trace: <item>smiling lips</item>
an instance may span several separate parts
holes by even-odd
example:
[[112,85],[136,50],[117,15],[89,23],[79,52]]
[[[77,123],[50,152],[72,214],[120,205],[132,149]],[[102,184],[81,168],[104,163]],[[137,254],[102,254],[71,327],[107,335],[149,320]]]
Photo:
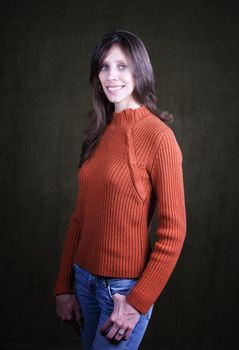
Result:
[[107,86],[107,90],[110,92],[116,92],[123,88],[125,85],[120,85],[122,86]]

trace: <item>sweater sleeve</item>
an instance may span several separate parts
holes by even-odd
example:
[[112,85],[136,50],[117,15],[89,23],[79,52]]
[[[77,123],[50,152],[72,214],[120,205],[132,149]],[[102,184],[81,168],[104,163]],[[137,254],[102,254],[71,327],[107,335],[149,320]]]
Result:
[[62,294],[74,294],[73,283],[73,278],[72,267],[75,254],[80,236],[80,224],[77,213],[78,213],[78,205],[79,191],[78,193],[77,204],[72,214],[71,215],[63,248],[63,251],[60,263],[60,266],[57,279],[55,286],[54,293],[55,295]]
[[164,132],[156,153],[153,160],[151,171],[151,182],[157,198],[157,212],[158,226],[156,232],[157,238],[149,260],[145,269],[134,287],[127,296],[126,300],[141,313],[145,314],[161,293],[165,286],[175,266],[180,254],[184,241],[186,233],[186,218],[183,177],[182,165],[183,157],[175,136],[172,130],[169,128]]

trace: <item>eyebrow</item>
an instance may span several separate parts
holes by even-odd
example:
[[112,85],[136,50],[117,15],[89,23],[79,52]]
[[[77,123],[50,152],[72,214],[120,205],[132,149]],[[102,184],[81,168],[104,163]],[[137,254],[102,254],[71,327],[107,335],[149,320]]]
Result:
[[[120,62],[127,63],[123,60],[115,60],[115,62],[120,63]],[[109,61],[105,61],[104,59],[103,63],[109,63]]]

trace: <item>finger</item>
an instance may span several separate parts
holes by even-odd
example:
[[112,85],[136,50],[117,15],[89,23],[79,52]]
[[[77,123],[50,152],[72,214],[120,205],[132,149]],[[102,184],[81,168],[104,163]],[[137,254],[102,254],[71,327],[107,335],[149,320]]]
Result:
[[61,314],[61,318],[63,321],[67,321],[68,322],[72,321],[73,317],[72,313],[67,310],[67,311]]
[[130,336],[132,332],[132,329],[127,329],[123,337],[124,340],[127,340]]
[[118,329],[117,333],[115,334],[115,338],[118,342],[119,341],[124,337],[125,332],[126,331],[122,329]]
[[79,326],[81,327],[83,322],[83,318],[79,308],[75,309],[74,310],[75,320],[78,325]]
[[100,329],[100,331],[99,329],[100,333],[105,335],[105,333],[106,335],[109,329],[112,325],[112,322],[109,318]]
[[61,314],[60,316],[59,314],[59,319],[63,321],[67,322],[71,321],[71,317],[70,316],[65,314]]
[[117,333],[119,328],[115,325],[113,325],[109,331],[106,336],[108,339],[113,339],[115,337]]

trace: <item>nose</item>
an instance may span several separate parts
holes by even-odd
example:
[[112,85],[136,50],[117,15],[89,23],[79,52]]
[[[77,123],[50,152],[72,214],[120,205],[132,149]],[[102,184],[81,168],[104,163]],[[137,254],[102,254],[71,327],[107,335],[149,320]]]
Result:
[[116,69],[112,68],[111,67],[108,71],[107,78],[107,80],[111,81],[112,80],[117,80],[119,75],[119,74]]

